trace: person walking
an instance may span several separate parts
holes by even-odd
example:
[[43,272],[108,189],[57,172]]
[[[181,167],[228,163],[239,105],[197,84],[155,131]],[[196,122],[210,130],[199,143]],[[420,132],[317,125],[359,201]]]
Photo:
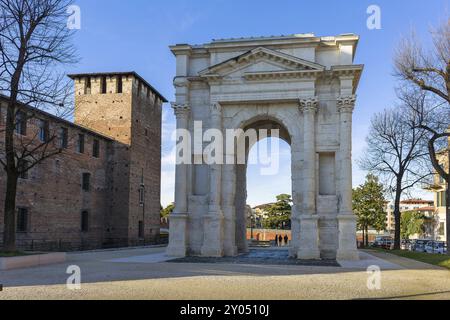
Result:
[[285,245],[286,247],[288,245],[289,239],[288,235],[285,235],[284,239]]
[[281,247],[283,244],[283,239],[281,235],[280,234],[278,238],[279,240],[279,246]]

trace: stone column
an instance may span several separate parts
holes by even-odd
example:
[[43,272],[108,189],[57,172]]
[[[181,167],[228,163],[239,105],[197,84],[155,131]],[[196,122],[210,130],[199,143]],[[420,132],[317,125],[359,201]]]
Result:
[[337,256],[337,260],[359,260],[359,255],[357,251],[356,227],[357,219],[353,212],[352,205],[352,116],[356,100],[356,96],[349,96],[345,97],[339,97],[337,104],[340,115],[340,178],[339,195],[340,195],[338,220],[339,224],[339,246]]
[[315,131],[316,115],[318,108],[318,98],[311,98],[300,101],[300,108],[303,113],[304,129],[304,160],[303,177],[304,181],[303,192],[303,206],[302,211],[299,216],[300,226],[300,233],[299,248],[297,258],[307,260],[320,259],[319,241],[318,234],[318,218],[316,210],[316,146]]
[[[175,188],[175,208],[173,213],[170,217],[170,228],[169,245],[166,253],[170,256],[179,257],[185,257],[187,252],[187,231],[188,209],[187,198],[188,200],[187,189],[187,174],[188,164],[182,163],[177,163],[176,167]],[[177,125],[177,130],[188,130],[188,123],[190,112],[190,108],[188,104],[181,104],[173,103],[172,106],[176,115]]]
[[292,185],[292,194],[293,204],[291,218],[291,223],[292,239],[289,251],[290,257],[297,258],[300,240],[300,215],[303,210],[303,186],[304,184],[302,171],[303,169],[303,146],[302,139],[303,133],[299,131],[292,138],[291,149]]
[[236,182],[236,170],[235,165],[229,164],[224,164],[222,172],[222,207],[224,218],[224,256],[236,256],[238,252],[236,244],[236,209],[235,204]]
[[247,203],[247,182],[246,178],[247,166],[244,164],[238,164],[235,166],[236,174],[236,188],[235,197],[236,219],[236,244],[238,248],[238,253],[248,253],[249,249],[247,239],[247,213],[246,209]]
[[[222,164],[210,164],[210,176],[209,211],[207,216],[205,216],[204,223],[204,241],[202,249],[202,256],[211,257],[223,257],[223,236],[224,232],[223,227],[223,214],[221,206],[222,190]],[[222,109],[219,103],[213,103],[210,110],[211,118],[211,128],[222,130]]]

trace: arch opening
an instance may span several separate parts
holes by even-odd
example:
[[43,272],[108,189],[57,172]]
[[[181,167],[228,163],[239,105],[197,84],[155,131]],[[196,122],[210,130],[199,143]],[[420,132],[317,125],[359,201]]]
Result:
[[[246,147],[246,165],[237,165],[236,172],[236,242],[239,252],[248,252],[250,248],[267,247],[281,247],[285,249],[289,248],[293,237],[292,232],[292,211],[294,202],[292,198],[292,163],[291,136],[285,126],[275,119],[267,117],[258,117],[245,123],[243,127],[245,132],[249,130],[266,130],[268,135],[258,133],[258,139],[252,145],[251,141]],[[276,134],[272,133],[277,130]]]

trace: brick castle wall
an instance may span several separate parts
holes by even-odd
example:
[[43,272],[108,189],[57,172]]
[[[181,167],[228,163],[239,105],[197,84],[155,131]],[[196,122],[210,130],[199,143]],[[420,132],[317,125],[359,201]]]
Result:
[[[19,248],[39,250],[80,250],[108,247],[132,246],[159,242],[160,217],[161,121],[163,98],[149,87],[147,83],[135,74],[111,74],[107,76],[101,75],[87,75],[73,76],[75,87],[75,110],[74,125],[59,121],[53,117],[49,119],[51,130],[65,125],[69,130],[69,146],[64,152],[45,161],[31,170],[28,179],[19,181],[19,191],[17,197],[17,206],[27,208],[29,212],[29,228],[27,232],[17,234]],[[0,177],[0,232],[3,232],[4,198],[6,177],[3,173]],[[79,154],[76,150],[76,141],[79,133],[86,134],[85,153]],[[91,188],[89,192],[82,191],[82,172],[91,173]],[[84,210],[89,212],[89,232],[81,232],[81,214]],[[96,158],[92,156],[94,139],[100,140],[100,157]],[[144,200],[141,204],[139,195],[141,187],[145,189]],[[122,78],[122,92],[118,92],[118,77]],[[106,79],[107,91],[103,94],[102,85]],[[0,129],[0,151],[4,142]],[[90,77],[90,90],[87,89],[87,77]],[[29,132],[37,129],[30,125]],[[6,110],[3,106],[1,110],[5,116]],[[3,118],[0,126],[5,123]],[[143,234],[139,233],[141,227]]]

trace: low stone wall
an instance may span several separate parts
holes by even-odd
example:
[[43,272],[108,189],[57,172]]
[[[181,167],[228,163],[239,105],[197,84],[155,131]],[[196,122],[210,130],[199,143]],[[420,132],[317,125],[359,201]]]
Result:
[[66,261],[66,253],[47,253],[45,254],[39,254],[22,256],[14,257],[8,257],[0,258],[0,270],[11,270],[16,269],[33,267],[53,264],[62,263]]
[[[18,250],[32,252],[62,252],[85,251],[101,249],[108,249],[154,245],[167,244],[168,242],[168,235],[156,235],[144,240],[132,240],[115,238],[113,239],[105,239],[102,241],[96,238],[87,238],[83,239],[67,238],[63,239],[57,238],[48,238],[44,239],[40,238],[18,238],[16,241],[16,246]],[[2,246],[2,234],[0,234],[0,249]]]
[[[261,229],[253,229],[253,238],[260,241],[275,241],[275,236],[279,236],[280,234],[283,238],[287,235],[290,242],[292,239],[292,235],[291,230],[281,230]],[[249,227],[247,230],[247,240],[251,240],[251,230]]]

